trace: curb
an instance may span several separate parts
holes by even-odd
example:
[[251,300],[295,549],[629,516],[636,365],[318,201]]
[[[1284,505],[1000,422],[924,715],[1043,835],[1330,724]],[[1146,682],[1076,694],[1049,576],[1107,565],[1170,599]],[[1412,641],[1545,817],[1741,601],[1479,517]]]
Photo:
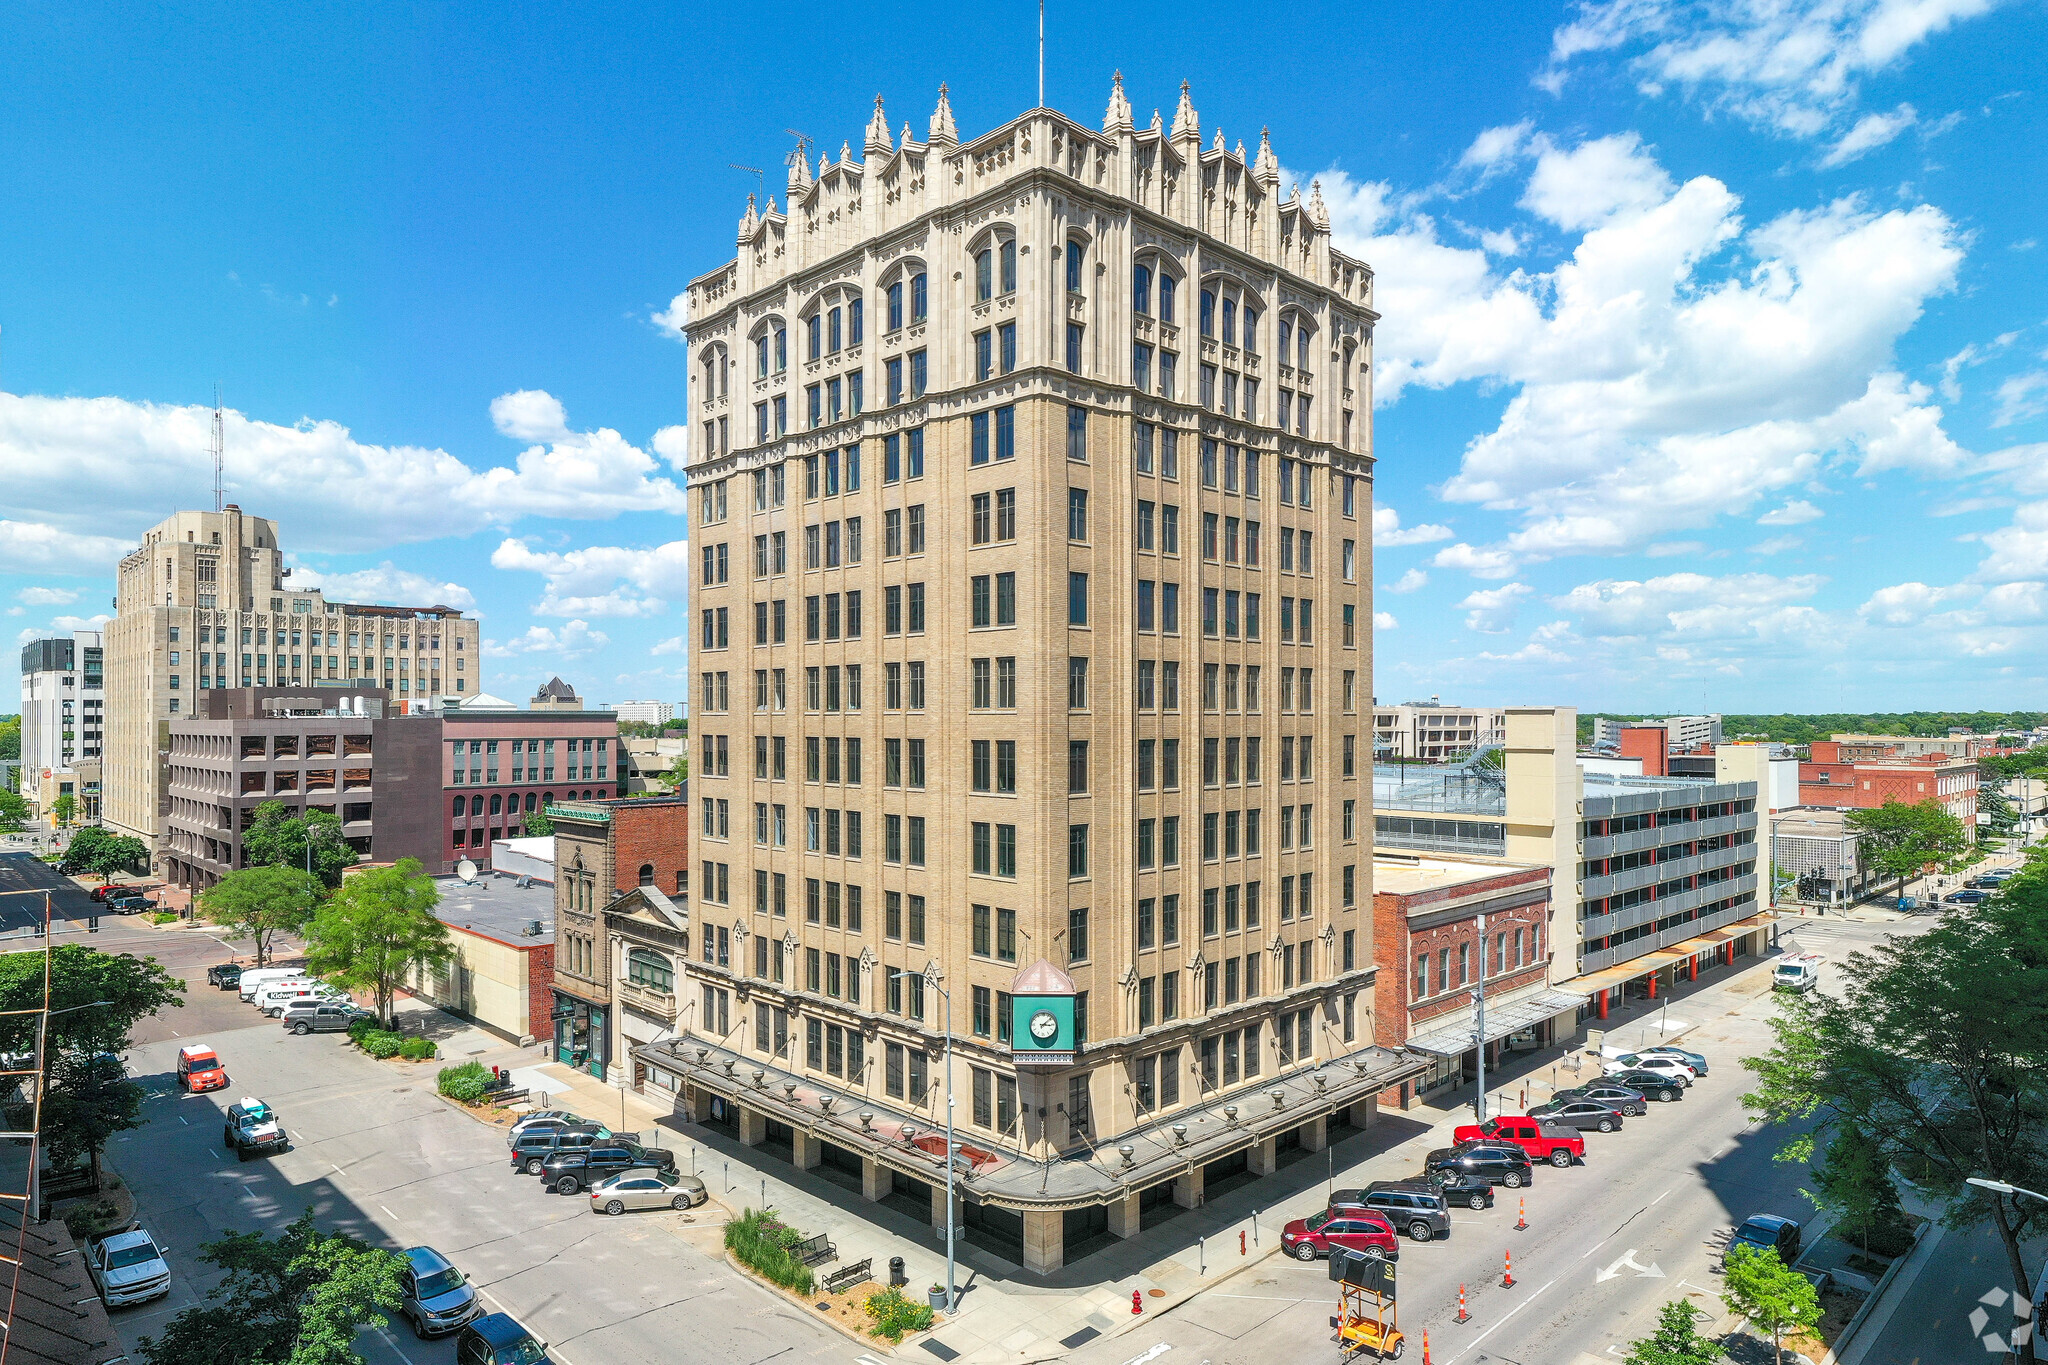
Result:
[[1907,1285],[1918,1275],[1945,1231],[1931,1218],[1921,1224],[1916,1234],[1914,1247],[1905,1255],[1895,1259],[1823,1358],[1821,1365],[1837,1365],[1854,1346],[1867,1321],[1909,1261],[1914,1263],[1912,1277],[1906,1280]]
[[[831,1316],[806,1320],[819,1322],[873,1350],[879,1350],[885,1354],[894,1354],[903,1344],[929,1336],[931,1333],[908,1335],[893,1347],[886,1338],[856,1332]],[[780,1286],[770,1283],[736,1260],[728,1249],[721,1248],[721,1258],[745,1280],[800,1308],[811,1309],[810,1301],[798,1297]]]

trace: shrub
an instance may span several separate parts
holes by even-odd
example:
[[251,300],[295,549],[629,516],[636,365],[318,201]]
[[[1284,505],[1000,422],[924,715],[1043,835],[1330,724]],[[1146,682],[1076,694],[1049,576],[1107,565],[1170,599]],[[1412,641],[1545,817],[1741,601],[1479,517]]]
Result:
[[180,917],[178,913],[173,911],[162,911],[151,914],[150,919],[153,924],[161,925],[176,922]]
[[438,1074],[437,1085],[440,1093],[460,1103],[473,1106],[481,1102],[491,1079],[491,1072],[481,1064],[472,1060],[459,1065],[442,1068]]
[[380,1059],[388,1059],[398,1054],[405,1040],[398,1033],[379,1030],[369,1030],[358,1039],[359,1046],[372,1057]]
[[379,1030],[379,1023],[372,1018],[366,1016],[357,1018],[350,1023],[347,1031],[350,1038],[360,1046],[362,1038],[366,1033]]
[[793,1231],[782,1226],[770,1210],[748,1209],[726,1225],[724,1232],[725,1247],[744,1265],[771,1282],[800,1295],[809,1295],[814,1289],[814,1278],[810,1269],[792,1255],[783,1241],[783,1234]]
[[437,1052],[436,1044],[431,1040],[421,1037],[411,1037],[403,1040],[398,1055],[408,1060],[421,1061],[434,1059]]
[[80,1203],[65,1211],[61,1220],[73,1236],[82,1240],[97,1236],[109,1228],[118,1215],[116,1207],[109,1201],[103,1199],[90,1203]]
[[916,1303],[906,1297],[898,1288],[890,1287],[870,1295],[865,1302],[866,1310],[876,1323],[871,1332],[896,1344],[906,1334],[930,1330],[934,1323],[934,1313],[930,1305]]

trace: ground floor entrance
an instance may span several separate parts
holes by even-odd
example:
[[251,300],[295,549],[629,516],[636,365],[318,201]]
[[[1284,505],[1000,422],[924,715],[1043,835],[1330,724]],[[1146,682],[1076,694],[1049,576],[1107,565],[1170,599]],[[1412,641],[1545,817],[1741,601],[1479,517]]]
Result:
[[555,1031],[552,1060],[585,1071],[601,1080],[606,1077],[609,1060],[608,1007],[556,990],[552,1014]]

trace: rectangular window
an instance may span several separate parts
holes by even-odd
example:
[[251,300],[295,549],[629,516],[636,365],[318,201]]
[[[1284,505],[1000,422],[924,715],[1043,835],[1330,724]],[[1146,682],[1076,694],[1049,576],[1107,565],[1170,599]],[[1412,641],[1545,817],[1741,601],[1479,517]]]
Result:
[[1086,626],[1089,620],[1088,605],[1088,574],[1080,572],[1069,572],[1069,626]]

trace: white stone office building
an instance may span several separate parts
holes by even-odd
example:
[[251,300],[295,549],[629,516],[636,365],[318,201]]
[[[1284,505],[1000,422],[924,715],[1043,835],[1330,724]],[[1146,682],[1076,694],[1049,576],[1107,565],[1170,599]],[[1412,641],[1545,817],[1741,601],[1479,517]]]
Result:
[[[1204,135],[1185,86],[1171,122],[1137,126],[1119,80],[1099,132],[1045,108],[963,141],[943,91],[924,138],[892,135],[878,102],[860,150],[792,162],[786,205],[747,206],[735,257],[690,284],[692,555],[694,876],[686,1038],[640,1053],[651,1079],[744,1138],[946,1220],[932,1129],[944,1119],[943,1034],[950,1009],[969,1236],[1040,1272],[1141,1226],[1156,1203],[1200,1204],[1207,1185],[1266,1172],[1359,1122],[1407,1064],[1374,1046],[1369,790],[1372,270],[1334,248],[1320,191],[1283,191],[1276,154]],[[1016,1062],[1009,1009],[1024,980],[1072,983],[1073,1061],[1052,1068]]]

